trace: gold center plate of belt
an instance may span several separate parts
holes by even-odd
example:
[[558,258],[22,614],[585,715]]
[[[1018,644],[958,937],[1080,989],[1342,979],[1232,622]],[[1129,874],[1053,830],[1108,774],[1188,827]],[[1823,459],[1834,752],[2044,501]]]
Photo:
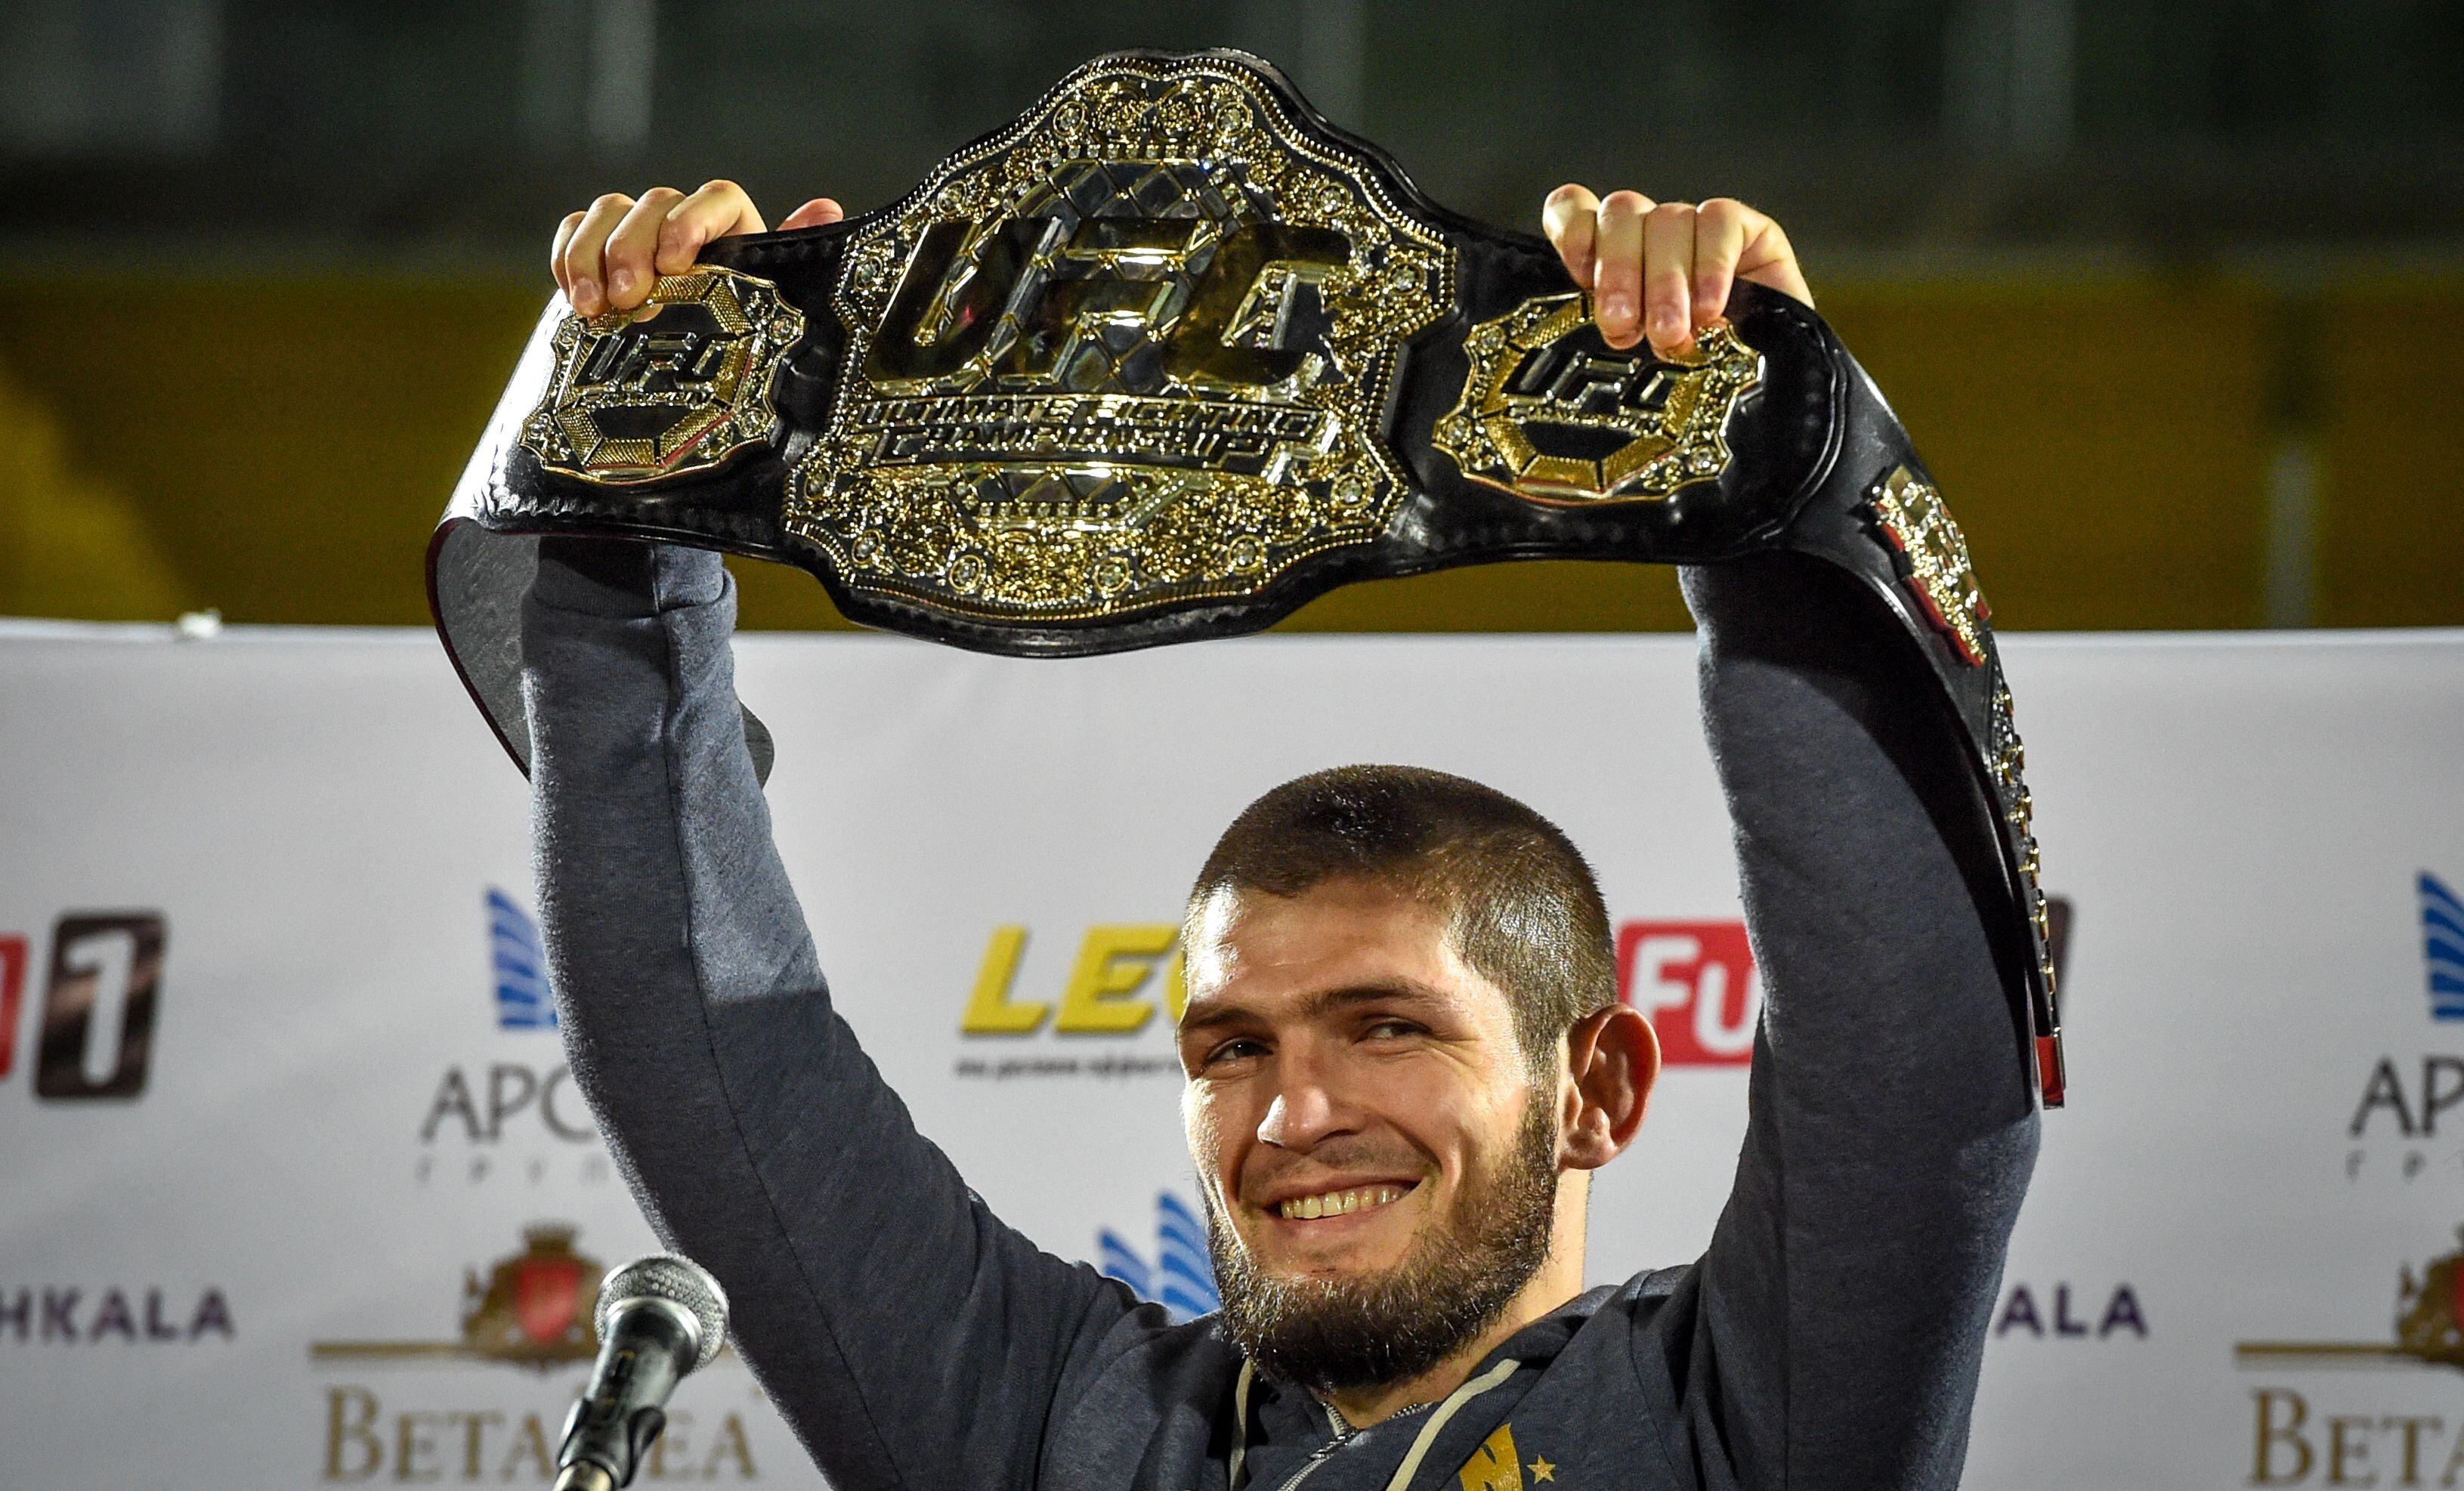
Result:
[[1202,61],[1124,60],[1077,77],[1007,130],[944,164],[901,209],[853,234],[832,305],[851,338],[825,428],[790,474],[781,515],[788,538],[825,554],[845,584],[977,617],[1062,621],[1111,617],[1167,602],[1253,595],[1309,555],[1375,539],[1402,501],[1407,476],[1378,431],[1401,346],[1452,306],[1453,252],[1384,194],[1367,159],[1308,136],[1267,89],[1238,67]]

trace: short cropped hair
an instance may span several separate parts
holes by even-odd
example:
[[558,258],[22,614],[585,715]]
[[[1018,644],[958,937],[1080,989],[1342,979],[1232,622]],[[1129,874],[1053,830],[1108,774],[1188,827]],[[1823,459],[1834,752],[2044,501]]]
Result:
[[1542,1070],[1573,1023],[1617,1000],[1612,932],[1595,875],[1577,848],[1552,822],[1522,802],[1473,780],[1423,768],[1354,764],[1315,773],[1279,785],[1248,805],[1223,833],[1200,871],[1190,897],[1191,925],[1212,896],[1227,890],[1296,897],[1331,878],[1353,877],[1382,884],[1445,913],[1450,945],[1460,957],[1507,996],[1521,1050],[1535,1070]]

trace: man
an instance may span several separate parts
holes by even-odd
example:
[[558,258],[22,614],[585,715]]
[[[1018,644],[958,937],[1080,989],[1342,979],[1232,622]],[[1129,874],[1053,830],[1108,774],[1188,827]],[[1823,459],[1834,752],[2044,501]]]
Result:
[[[653,1225],[721,1278],[737,1303],[736,1341],[841,1491],[893,1487],[1377,1488],[1948,1486],[1958,1481],[1988,1313],[2037,1139],[2013,975],[1984,922],[2000,875],[1956,732],[1897,625],[1844,574],[1789,556],[1687,572],[1685,592],[1703,629],[1705,723],[1731,807],[1766,1001],[1737,1188],[1702,1260],[1582,1294],[1586,1180],[1635,1136],[1659,1065],[1649,1024],[1616,998],[1607,917],[1580,854],[1529,808],[1475,783],[1405,768],[1344,767],[1274,789],[1234,822],[1199,875],[1185,920],[1184,1112],[1225,1307],[1186,1326],[1004,1228],[919,1134],[835,1014],[771,834],[731,686],[732,588],[712,555],[550,539],[524,612],[541,906],[573,1066]],[[1743,277],[1810,298],[1781,230],[1739,203],[1668,204],[1567,186],[1550,197],[1544,223],[1613,344],[1682,352]],[[740,189],[602,198],[559,230],[556,276],[578,311],[630,308],[714,238],[763,226]],[[823,198],[783,226],[836,221]]]

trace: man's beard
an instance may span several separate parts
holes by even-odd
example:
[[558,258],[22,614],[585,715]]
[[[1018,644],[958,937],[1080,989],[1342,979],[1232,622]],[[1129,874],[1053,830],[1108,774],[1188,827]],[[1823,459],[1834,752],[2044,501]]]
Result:
[[1489,1172],[1467,1184],[1455,1207],[1460,1220],[1450,1229],[1434,1217],[1400,1263],[1366,1278],[1331,1280],[1271,1276],[1261,1269],[1208,1195],[1209,1245],[1227,1331],[1259,1369],[1268,1375],[1324,1392],[1407,1381],[1432,1370],[1491,1327],[1548,1258],[1557,1183],[1552,1093],[1534,1090],[1511,1148]]

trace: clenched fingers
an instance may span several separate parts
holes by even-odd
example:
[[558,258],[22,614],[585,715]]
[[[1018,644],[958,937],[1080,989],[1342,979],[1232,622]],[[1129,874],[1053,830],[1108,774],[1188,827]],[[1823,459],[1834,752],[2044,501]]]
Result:
[[561,222],[553,240],[551,252],[551,270],[561,292],[564,292],[570,300],[571,290],[565,266],[566,250],[585,216],[583,211],[577,210],[566,215]]
[[1783,230],[1769,216],[1732,198],[1707,199],[1698,210],[1694,258],[1695,326],[1703,327],[1723,314],[1734,281],[1743,279],[1765,285],[1810,305],[1814,298]]
[[1690,203],[1663,203],[1652,210],[1644,221],[1641,274],[1646,329],[1655,352],[1663,356],[1690,353],[1694,345],[1693,280],[1697,210]]
[[609,235],[633,205],[632,197],[611,192],[599,198],[574,221],[570,231],[559,231],[557,277],[575,312],[586,316],[596,315],[605,309],[603,287],[605,245]]
[[1598,199],[1587,188],[1574,183],[1558,186],[1545,202],[1543,215],[1544,232],[1558,251],[1573,281],[1586,292],[1593,288]]
[[603,282],[607,308],[628,311],[644,303],[654,286],[658,270],[653,261],[660,247],[664,228],[671,211],[687,198],[671,187],[653,187],[643,194],[608,236],[604,254],[605,273]]
[[1601,200],[1597,217],[1593,282],[1596,320],[1604,340],[1613,348],[1622,349],[1636,344],[1640,333],[1644,281],[1645,223],[1657,205],[1634,191],[1616,191]]
[[[652,187],[637,199],[616,192],[600,197],[586,210],[569,215],[560,224],[551,251],[552,271],[575,312],[591,317],[611,309],[627,311],[647,301],[660,274],[680,273],[693,265],[701,250],[715,238],[764,230],[761,216],[747,195],[734,182],[713,181],[690,195],[666,187]],[[823,199],[800,210],[800,216],[825,205],[835,213],[837,205]]]
[[1736,276],[1779,291],[1810,306],[1815,298],[1787,235],[1776,221],[1748,208],[1746,241],[1736,270]]
[[1597,199],[1586,187],[1570,184],[1551,193],[1543,209],[1543,227],[1576,284],[1593,293],[1596,323],[1606,343],[1620,350],[1637,344],[1647,333],[1656,354],[1680,357],[1691,352],[1696,334],[1722,318],[1735,281],[1748,278],[1811,304],[1812,296],[1785,234],[1771,218],[1731,198],[1713,198],[1702,204],[1660,203],[1627,190]]
[[719,237],[764,231],[762,217],[743,189],[733,181],[713,180],[676,204],[667,215],[657,238],[656,267],[660,274],[677,274],[693,265],[702,248]]
[[1701,204],[1696,213],[1692,260],[1691,318],[1694,327],[1705,327],[1724,314],[1747,238],[1749,219],[1761,216],[1733,199],[1713,197]]
[[845,213],[843,207],[833,199],[825,197],[811,200],[794,210],[779,226],[783,230],[795,230],[827,225],[843,220]]

